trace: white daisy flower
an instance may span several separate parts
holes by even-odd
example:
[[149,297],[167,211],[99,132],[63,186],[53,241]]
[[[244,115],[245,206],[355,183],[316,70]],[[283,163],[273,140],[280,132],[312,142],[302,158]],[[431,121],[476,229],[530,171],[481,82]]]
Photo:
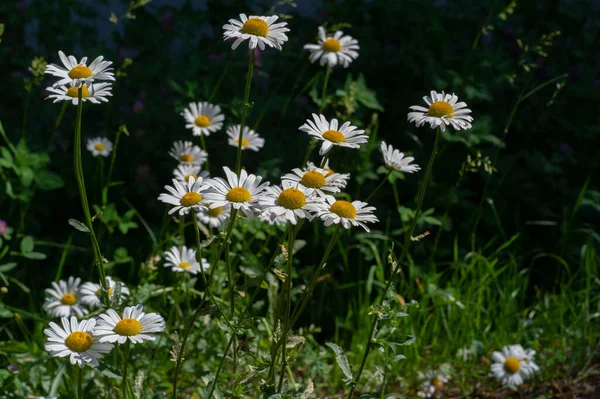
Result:
[[228,24],[223,25],[224,32],[223,37],[224,40],[235,39],[231,47],[234,51],[244,40],[249,40],[249,48],[254,49],[258,46],[261,50],[265,50],[265,44],[270,47],[282,50],[282,44],[286,42],[288,38],[285,33],[289,31],[286,22],[274,23],[278,18],[278,16],[254,16],[250,15],[248,19],[245,14],[240,14],[240,21],[234,19],[230,19]]
[[58,53],[64,67],[54,64],[50,64],[46,66],[45,73],[62,78],[53,85],[55,87],[73,83],[78,85],[81,83],[90,83],[96,80],[107,80],[114,81],[113,68],[108,67],[113,63],[109,61],[103,61],[103,56],[98,57],[87,67],[87,57],[83,57],[78,63],[75,57],[71,55],[67,57],[61,50]]
[[[247,126],[245,126],[243,131],[242,140],[242,150],[250,149],[249,150],[257,151],[264,146],[265,140],[258,135],[255,131],[251,129]],[[228,128],[226,133],[229,137],[228,143],[232,146],[237,148],[239,144],[239,137],[240,129],[241,125],[235,125]]]
[[45,349],[54,357],[63,357],[70,356],[70,364],[77,365],[82,368],[87,364],[94,368],[99,365],[98,359],[104,354],[108,353],[112,350],[113,345],[109,343],[100,343],[98,337],[94,332],[96,324],[96,319],[90,319],[79,322],[75,316],[71,316],[70,320],[66,317],[61,317],[62,328],[54,322],[50,322],[49,328],[44,330],[44,334],[48,337],[48,341],[45,345]]
[[100,342],[106,342],[123,344],[128,340],[133,343],[140,343],[146,340],[155,340],[156,338],[153,333],[157,333],[162,332],[165,328],[165,322],[162,316],[156,313],[149,313],[147,314],[143,312],[143,305],[140,304],[136,306],[125,307],[121,317],[117,312],[112,309],[108,309],[106,313],[99,315],[98,322],[94,333],[99,337]]
[[224,224],[225,221],[229,219],[231,212],[231,205],[227,204],[226,205],[214,207],[199,211],[196,215],[199,221],[205,225],[208,225],[214,228],[217,228]]
[[181,163],[190,163],[197,164],[201,166],[205,163],[208,157],[208,153],[204,151],[198,146],[189,141],[175,141],[173,146],[169,153],[172,157]]
[[349,202],[344,200],[337,200],[332,196],[325,196],[325,202],[320,205],[320,209],[317,214],[324,222],[325,227],[334,224],[342,224],[344,228],[348,229],[352,226],[361,226],[368,232],[370,231],[365,222],[373,223],[378,221],[377,217],[372,212],[376,209],[364,202],[358,201]]
[[187,123],[185,127],[192,130],[194,136],[198,136],[202,135],[207,136],[221,129],[223,125],[224,117],[219,106],[211,104],[207,102],[191,102],[185,110],[181,114]]
[[408,122],[414,122],[418,128],[428,122],[433,130],[438,127],[443,131],[445,131],[446,126],[452,126],[455,130],[470,129],[473,118],[469,115],[472,111],[467,108],[467,104],[463,102],[457,102],[458,98],[455,94],[450,95],[443,92],[439,93],[435,91],[431,91],[431,97],[426,96],[422,97],[429,108],[417,105],[408,107],[415,112],[408,112]]
[[53,288],[46,289],[45,292],[51,296],[45,300],[43,307],[45,311],[55,317],[66,317],[74,315],[74,316],[81,317],[88,313],[88,310],[82,305],[79,287],[81,282],[81,278],[75,278],[71,276],[67,281],[61,280],[58,283],[54,282],[51,283]]
[[309,58],[312,63],[320,58],[320,65],[328,64],[331,68],[339,64],[347,68],[351,62],[358,57],[358,52],[359,48],[357,40],[347,35],[344,36],[342,31],[336,31],[332,36],[328,36],[324,28],[319,26],[318,31],[319,39],[318,44],[306,44],[303,49],[311,51]]
[[503,348],[501,352],[496,351],[491,355],[494,362],[491,366],[492,375],[505,385],[513,386],[517,386],[523,383],[525,379],[532,375],[532,374],[540,369],[532,360],[535,351],[525,351],[521,345],[511,345]]
[[355,130],[358,128],[351,125],[350,122],[346,122],[338,128],[338,122],[335,118],[328,122],[323,115],[312,114],[314,122],[309,119],[298,129],[323,141],[323,143],[319,152],[321,156],[327,153],[334,145],[351,148],[359,148],[360,144],[368,142],[368,136],[364,135],[364,130]]
[[249,174],[243,169],[239,176],[232,171],[227,167],[223,167],[227,180],[220,178],[214,178],[208,182],[213,189],[204,196],[212,209],[221,206],[230,205],[235,209],[240,209],[249,217],[253,216],[252,208],[254,208],[264,196],[263,192],[269,183],[260,184],[262,177]]
[[323,202],[322,198],[316,196],[315,190],[308,188],[289,180],[283,180],[281,186],[270,186],[266,188],[264,197],[259,202],[262,212],[261,216],[272,221],[278,218],[288,221],[294,225],[297,224],[298,220],[304,218],[312,220],[313,214],[320,209],[319,204]]
[[209,172],[205,170],[201,172],[201,167],[197,164],[193,164],[181,163],[173,172],[174,178],[181,182],[186,182],[192,177],[197,180],[199,176],[200,177],[206,180],[209,176]]
[[192,208],[195,212],[206,208],[206,205],[202,204],[203,198],[202,194],[212,186],[205,183],[202,177],[195,179],[193,177],[189,177],[187,183],[178,181],[174,179],[172,180],[174,188],[167,185],[163,187],[170,193],[163,193],[157,198],[161,201],[175,206],[167,214],[172,214],[178,211],[180,215],[187,215]]
[[[104,306],[101,300],[101,286],[99,283],[87,282],[82,285],[80,290],[81,300],[82,303],[91,308],[103,308]],[[106,280],[108,289],[108,297],[112,304],[114,298],[117,284],[119,284],[120,295],[119,296],[119,303],[126,297],[130,295],[130,291],[123,283],[114,281],[110,276],[106,276]]]
[[[95,104],[99,104],[102,102],[108,102],[108,96],[112,96],[111,89],[112,88],[110,83],[92,83],[88,85],[84,84],[81,86],[82,92],[82,101],[89,101]],[[78,96],[78,89],[74,83],[69,83],[68,86],[63,85],[56,87],[47,87],[46,91],[54,93],[45,98],[48,99],[54,99],[53,103],[61,101],[71,101],[73,105],[77,105],[79,101]]]
[[314,169],[321,168],[327,172],[327,176],[331,176],[335,173],[339,175],[337,180],[336,180],[331,183],[337,185],[342,189],[346,187],[347,184],[350,177],[349,173],[343,174],[345,173],[338,173],[333,170],[329,165],[330,160],[327,158],[324,165],[322,167],[315,164],[311,162],[307,162],[307,169],[311,170]]
[[340,192],[341,189],[345,187],[349,175],[345,175],[333,172],[331,169],[327,170],[323,168],[319,168],[309,162],[306,168],[294,168],[291,173],[286,174],[282,176],[282,182],[287,181],[302,185],[307,188],[314,189],[319,196],[323,196]]
[[111,141],[105,138],[97,137],[98,138],[88,139],[86,146],[87,150],[91,152],[94,157],[96,157],[100,155],[104,157],[108,157],[112,151],[113,146]]
[[[165,267],[171,267],[173,272],[187,272],[193,274],[200,272],[200,265],[196,258],[196,251],[190,248],[188,249],[185,245],[180,249],[174,245],[170,250],[165,252]],[[205,258],[202,258],[202,268],[205,272],[210,266],[208,262]]]
[[448,376],[440,371],[436,370],[430,370],[426,372],[424,377],[421,383],[421,390],[417,392],[418,396],[425,398],[429,398],[433,397],[436,391],[440,391],[444,388],[444,384],[448,382]]
[[418,165],[410,163],[414,160],[414,157],[404,157],[404,153],[399,152],[399,150],[393,148],[391,145],[387,146],[385,142],[381,141],[381,151],[383,155],[385,165],[389,168],[394,170],[403,172],[408,173],[412,173],[420,170],[421,169]]

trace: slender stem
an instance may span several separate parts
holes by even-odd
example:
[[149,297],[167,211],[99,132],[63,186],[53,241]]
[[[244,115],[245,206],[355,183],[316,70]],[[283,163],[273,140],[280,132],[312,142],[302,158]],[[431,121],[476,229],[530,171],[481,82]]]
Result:
[[252,78],[254,62],[254,50],[250,51],[249,59],[248,70],[246,78],[246,83],[242,113],[242,117],[240,126],[240,130],[238,138],[238,144],[236,164],[236,173],[239,174],[241,170],[242,147],[243,131],[245,126],[247,113],[250,104],[248,103]]
[[207,101],[210,103],[215,96],[219,89],[227,73],[229,68],[229,64],[227,64],[220,76]]
[[65,112],[67,107],[70,102],[68,101],[63,101],[63,104],[60,112],[55,123],[49,142],[48,146],[48,150],[50,150],[55,140],[57,131],[62,121]]
[[[409,250],[416,225],[430,178],[433,166],[438,150],[441,133],[439,126],[436,130],[436,137],[432,152],[430,157],[424,179],[417,197],[417,207],[407,235],[405,239],[405,243],[401,254],[398,260],[396,269],[392,273],[386,285],[382,296],[380,300],[380,305],[384,301],[395,277],[402,267],[402,263]],[[348,396],[348,399],[352,398],[361,376],[368,356],[376,329],[377,321],[376,316],[374,316],[371,329],[368,340],[366,343],[361,363]]]
[[380,183],[374,190],[367,198],[364,202],[366,202],[368,203],[369,201],[376,193],[386,182],[389,176],[394,170],[395,169],[389,169],[388,173],[385,176]]
[[570,76],[566,73],[550,79],[539,85],[533,89],[531,90],[520,98],[519,102],[522,102],[529,97],[546,86],[556,81],[567,77]]
[[328,65],[326,70],[321,96],[321,103],[319,107],[319,114],[322,114],[321,113],[325,107],[326,101],[326,94],[328,83],[332,68]]
[[[285,330],[289,331],[291,328],[290,324],[291,312],[291,289],[293,256],[295,237],[295,230],[294,226],[290,224],[288,234],[288,254],[285,287],[283,295],[285,299],[285,320],[286,326]],[[279,382],[278,387],[278,394],[282,390],[285,371],[287,365],[286,356],[286,345],[287,339],[283,336],[281,339],[282,362]]]
[[[203,134],[201,134],[200,137],[201,144],[202,150],[208,153],[207,150],[207,148],[205,138]],[[209,171],[209,160],[207,157],[205,164],[205,170]]]
[[78,366],[74,366],[77,368],[77,398],[79,399],[83,399],[82,383],[83,373],[83,368]]
[[126,399],[128,395],[127,394],[127,381],[128,361],[129,357],[130,343],[129,339],[125,342],[125,347],[123,355],[123,365],[122,386],[122,391],[123,399]]
[[21,139],[24,139],[27,126],[28,112],[31,94],[29,90],[27,93],[24,109],[24,113],[22,127],[22,132]]
[[103,208],[107,204],[108,190],[109,192],[115,162],[116,158],[119,141],[120,140],[121,130],[118,130],[116,134],[115,143],[113,147],[110,165],[105,189],[103,191],[102,196],[102,200]]

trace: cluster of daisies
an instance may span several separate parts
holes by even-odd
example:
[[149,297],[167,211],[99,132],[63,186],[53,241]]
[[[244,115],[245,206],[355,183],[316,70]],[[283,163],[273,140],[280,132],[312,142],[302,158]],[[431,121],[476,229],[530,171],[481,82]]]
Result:
[[[529,378],[539,371],[539,367],[534,361],[535,351],[531,349],[524,349],[520,344],[506,346],[500,351],[494,351],[492,355],[491,375],[506,386],[515,387],[522,384]],[[444,385],[448,382],[450,377],[448,371],[442,366],[440,369],[427,371],[421,379],[420,389],[417,393],[419,397],[428,398],[436,396],[444,391]]]
[[[100,284],[89,282],[82,284],[80,278],[69,277],[66,281],[53,282],[52,287],[46,290],[48,297],[44,305],[44,310],[52,316],[61,318],[61,325],[51,321],[49,327],[43,331],[47,338],[46,349],[54,357],[65,357],[69,356],[71,364],[77,365],[82,368],[87,364],[93,367],[98,366],[98,360],[113,349],[114,343],[123,344],[127,342],[136,343],[155,339],[154,334],[162,332],[165,327],[164,319],[157,313],[144,313],[142,305],[132,306],[126,306],[120,314],[110,308],[97,316],[83,320],[78,320],[86,315],[93,309],[101,309],[105,307],[101,299],[102,288]],[[126,286],[107,277],[107,296],[111,306],[118,306],[130,293]]]

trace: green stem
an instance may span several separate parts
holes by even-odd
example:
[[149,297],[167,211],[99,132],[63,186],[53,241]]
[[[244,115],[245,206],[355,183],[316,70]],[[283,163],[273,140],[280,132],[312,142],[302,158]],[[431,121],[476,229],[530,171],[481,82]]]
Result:
[[326,101],[326,92],[332,68],[328,65],[326,70],[321,96],[321,104],[320,104],[318,113],[321,114],[321,113],[325,107]]
[[367,198],[364,202],[366,202],[368,203],[369,201],[376,193],[386,182],[389,176],[394,170],[395,169],[389,169],[388,173],[385,176],[380,183],[374,190]]
[[82,383],[83,373],[83,368],[78,366],[74,366],[77,368],[77,398],[79,399],[83,399]]
[[242,148],[243,131],[245,126],[247,113],[250,104],[248,103],[252,78],[254,62],[254,50],[250,51],[248,69],[246,79],[246,83],[242,113],[242,117],[240,126],[240,130],[238,138],[238,144],[236,164],[236,172],[239,176],[241,170]]
[[[384,289],[383,295],[380,300],[380,305],[387,298],[387,294],[397,273],[401,270],[402,264],[409,250],[416,225],[430,178],[433,166],[438,150],[441,133],[439,126],[436,130],[436,138],[426,171],[424,180],[419,191],[417,199],[417,207],[412,222],[405,240],[405,244],[398,260],[396,269],[392,271],[392,273]],[[367,340],[361,363],[349,394],[346,398],[351,399],[353,396],[365,366],[368,355],[371,348],[371,344],[376,330],[377,320],[375,315],[373,321],[368,340]]]
[[220,76],[207,101],[208,101],[210,104],[213,99],[218,91],[227,73],[229,68],[229,64],[227,64]]
[[53,129],[49,142],[48,147],[48,151],[49,151],[54,143],[56,136],[57,131],[62,121],[65,112],[67,107],[70,102],[68,101],[63,101],[63,104],[61,110],[53,128]]
[[121,130],[119,129],[116,134],[115,143],[113,147],[110,165],[106,183],[106,186],[103,191],[102,196],[102,201],[103,207],[106,206],[107,202],[108,193],[110,186],[115,163],[118,146],[120,140]]
[[129,357],[130,343],[129,339],[125,342],[125,347],[123,355],[123,365],[122,386],[122,391],[123,399],[127,399],[127,381],[128,361]]
[[[200,138],[202,150],[208,153],[204,135],[202,134],[201,133]],[[208,157],[205,163],[205,170],[209,171],[209,160]]]
[[[288,254],[285,287],[283,295],[285,299],[285,319],[286,327],[284,330],[290,331],[291,327],[290,323],[291,313],[291,289],[293,256],[295,237],[295,230],[294,226],[290,224],[289,226],[288,239]],[[280,376],[277,393],[281,393],[285,371],[287,365],[286,356],[286,341],[285,336],[281,336],[282,344],[281,342],[282,360]]]

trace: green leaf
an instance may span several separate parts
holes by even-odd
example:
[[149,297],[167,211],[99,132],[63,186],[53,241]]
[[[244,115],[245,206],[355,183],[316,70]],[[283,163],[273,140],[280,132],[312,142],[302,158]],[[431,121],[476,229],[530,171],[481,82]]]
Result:
[[60,188],[64,186],[64,181],[59,175],[52,172],[46,171],[39,171],[35,176],[35,180],[41,190],[54,190]]
[[353,377],[352,371],[349,362],[347,358],[343,353],[341,348],[337,345],[328,341],[325,345],[332,349],[336,356],[336,361],[340,367],[345,376],[345,382],[348,383],[352,381]]
[[356,83],[355,92],[356,98],[361,104],[368,108],[384,112],[384,109],[378,101],[375,92],[367,87],[364,76],[361,72]]
[[23,254],[25,258],[31,259],[42,260],[47,258],[46,254],[39,252],[31,252]]
[[83,232],[88,233],[90,233],[90,231],[86,225],[79,221],[75,219],[70,219],[69,218],[68,223],[76,229]]
[[27,345],[25,342],[13,341],[2,341],[4,342],[0,342],[0,352],[5,353],[27,353],[29,350]]
[[14,262],[10,262],[2,265],[0,265],[0,273],[4,273],[9,271],[16,267],[18,263]]
[[20,244],[20,249],[23,254],[26,254],[32,251],[34,247],[34,241],[33,237],[29,236],[25,236],[22,240]]
[[109,378],[120,379],[122,379],[122,376],[119,370],[116,368],[106,364],[107,363],[100,363],[100,364],[97,369],[101,374]]

